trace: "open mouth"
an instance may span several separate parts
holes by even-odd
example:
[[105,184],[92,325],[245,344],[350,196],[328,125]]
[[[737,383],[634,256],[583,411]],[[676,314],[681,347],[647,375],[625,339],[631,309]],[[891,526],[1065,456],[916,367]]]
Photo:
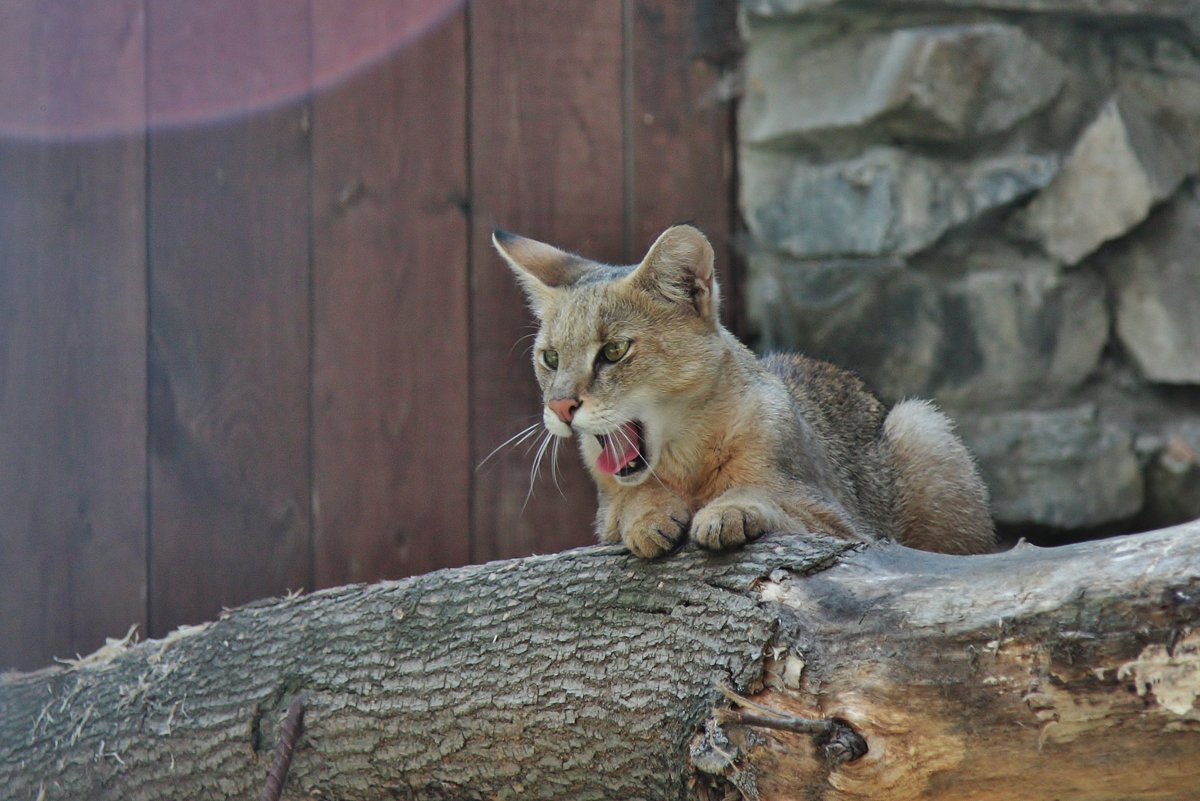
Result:
[[648,467],[644,456],[646,449],[643,425],[636,420],[625,424],[606,435],[595,435],[602,448],[596,466],[603,473],[620,477],[631,476]]

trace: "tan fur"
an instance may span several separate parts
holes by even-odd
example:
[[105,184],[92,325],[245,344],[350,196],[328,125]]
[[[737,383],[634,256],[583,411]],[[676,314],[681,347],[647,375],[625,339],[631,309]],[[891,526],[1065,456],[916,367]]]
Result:
[[[534,345],[534,366],[547,406],[543,413],[547,429],[559,436],[578,436],[581,453],[600,490],[596,532],[606,542],[623,542],[637,555],[650,558],[669,551],[687,535],[705,548],[733,548],[768,531],[805,529],[851,539],[887,537],[924,549],[958,553],[987,552],[994,543],[985,490],[970,456],[943,416],[924,402],[906,400],[890,412],[851,374],[829,364],[795,355],[776,355],[759,360],[720,324],[712,248],[702,233],[687,225],[664,231],[639,266],[619,267],[597,264],[533,240],[497,232],[494,244],[519,277],[541,326]],[[627,421],[639,421],[648,468],[624,478],[602,472],[597,463],[602,447],[596,435],[614,436]],[[628,353],[614,364],[600,358],[606,342],[629,342]],[[579,403],[570,422],[559,419],[548,404],[566,399]],[[557,369],[550,369],[543,356],[548,349],[557,355]]]
[[992,523],[988,513],[988,494],[970,454],[953,431],[952,422],[926,401],[908,400],[895,405],[885,421],[885,434],[890,444],[897,475],[897,510],[905,544],[912,547],[949,553],[977,553],[980,549],[980,532],[992,533]]

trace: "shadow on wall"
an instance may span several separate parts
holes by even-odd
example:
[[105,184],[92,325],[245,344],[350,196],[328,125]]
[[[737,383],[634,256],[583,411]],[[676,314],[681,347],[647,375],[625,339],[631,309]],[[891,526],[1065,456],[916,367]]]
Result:
[[797,0],[746,0],[746,88],[740,111],[741,204],[749,229],[747,313],[761,349],[795,348],[857,369],[886,399],[932,395],[952,414],[981,462],[1001,530],[1047,542],[1161,526],[1200,517],[1200,188],[1200,21],[1164,4],[1135,15],[1107,0],[1002,0],[844,3]]

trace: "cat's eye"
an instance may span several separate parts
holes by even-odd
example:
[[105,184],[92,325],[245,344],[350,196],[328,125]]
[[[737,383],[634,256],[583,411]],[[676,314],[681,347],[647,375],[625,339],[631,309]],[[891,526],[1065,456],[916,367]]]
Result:
[[557,370],[559,363],[559,357],[557,351],[553,350],[546,350],[542,352],[542,360],[546,367],[552,370]]
[[602,347],[601,354],[604,360],[610,363],[614,363],[622,359],[628,352],[630,345],[629,340],[618,340],[607,343]]

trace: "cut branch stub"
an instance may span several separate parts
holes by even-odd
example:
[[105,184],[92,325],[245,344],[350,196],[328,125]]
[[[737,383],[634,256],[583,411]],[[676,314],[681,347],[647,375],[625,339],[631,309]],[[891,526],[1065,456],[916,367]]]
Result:
[[868,746],[864,738],[847,722],[837,718],[819,719],[796,716],[757,703],[736,693],[727,687],[721,687],[724,696],[741,709],[716,709],[713,716],[716,723],[722,726],[733,725],[787,731],[811,735],[816,746],[820,748],[827,762],[834,766],[857,759],[867,752]]

